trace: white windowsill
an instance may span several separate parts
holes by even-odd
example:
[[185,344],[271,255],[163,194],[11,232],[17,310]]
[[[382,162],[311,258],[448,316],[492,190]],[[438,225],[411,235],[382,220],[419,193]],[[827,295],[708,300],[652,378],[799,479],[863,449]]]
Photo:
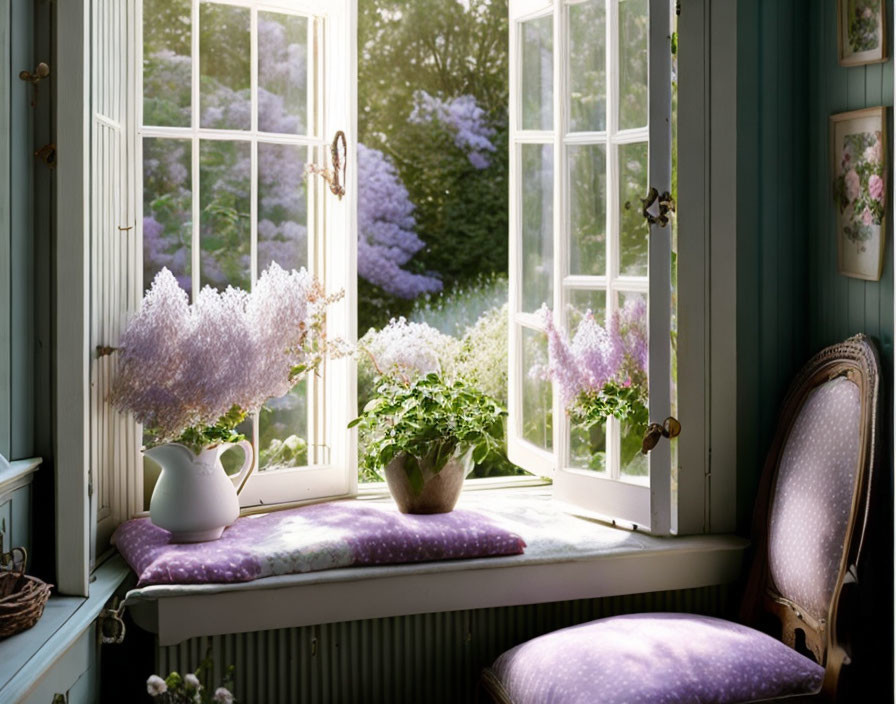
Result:
[[193,637],[423,613],[526,604],[700,587],[732,582],[740,578],[745,539],[726,535],[659,538],[568,515],[550,500],[549,488],[521,488],[509,490],[464,493],[458,507],[483,511],[526,539],[527,551],[523,555],[370,567],[354,567],[264,578],[248,583],[196,585],[156,585],[130,591],[126,601],[138,625],[158,634],[160,645],[171,645]]

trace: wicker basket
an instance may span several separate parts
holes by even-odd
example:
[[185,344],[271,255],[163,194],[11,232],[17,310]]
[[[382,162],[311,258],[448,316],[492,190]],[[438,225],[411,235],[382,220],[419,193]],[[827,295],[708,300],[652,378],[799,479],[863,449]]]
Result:
[[49,596],[51,586],[39,579],[24,574],[27,557],[25,548],[14,548],[11,552],[0,556],[0,565],[8,563],[9,568],[0,566],[0,638],[4,638],[28,629],[35,625],[42,615]]

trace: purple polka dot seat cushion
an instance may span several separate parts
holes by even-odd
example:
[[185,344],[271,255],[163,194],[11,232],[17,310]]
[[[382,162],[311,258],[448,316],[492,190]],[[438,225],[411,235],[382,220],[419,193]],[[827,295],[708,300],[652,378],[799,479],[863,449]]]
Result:
[[739,624],[709,617],[670,613],[643,613],[607,618],[552,632],[517,646],[499,657],[483,680],[497,701],[517,704],[664,704],[669,703],[724,704],[814,693],[820,689],[824,673],[823,667],[768,635]]
[[383,505],[360,501],[337,501],[241,518],[225,530],[220,540],[202,543],[182,544],[171,543],[171,534],[144,518],[123,522],[112,536],[113,543],[138,576],[138,587],[165,584],[190,584],[244,582],[266,577],[310,572],[352,566],[367,566],[522,554],[525,544],[523,539],[478,511],[456,510],[447,514],[418,515],[402,514],[392,505]]

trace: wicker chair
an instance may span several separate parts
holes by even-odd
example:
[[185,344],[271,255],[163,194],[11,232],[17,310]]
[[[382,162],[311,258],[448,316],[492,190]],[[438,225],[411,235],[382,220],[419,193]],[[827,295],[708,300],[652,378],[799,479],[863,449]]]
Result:
[[802,369],[785,399],[776,435],[763,472],[754,519],[754,553],[738,623],[687,614],[635,614],[603,619],[543,635],[503,653],[483,674],[482,685],[495,702],[518,704],[590,702],[715,702],[836,700],[841,672],[849,660],[842,625],[837,616],[850,598],[864,539],[872,473],[878,458],[880,365],[871,340],[861,335],[821,351]]

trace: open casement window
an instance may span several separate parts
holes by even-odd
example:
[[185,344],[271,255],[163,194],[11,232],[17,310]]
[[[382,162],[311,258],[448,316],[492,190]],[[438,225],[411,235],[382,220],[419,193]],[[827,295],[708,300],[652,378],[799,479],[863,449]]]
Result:
[[556,327],[574,331],[587,309],[608,329],[615,314],[645,327],[650,344],[646,370],[650,420],[662,423],[670,413],[672,381],[670,333],[671,317],[671,226],[647,225],[641,202],[652,185],[661,193],[671,189],[671,3],[667,0],[510,0],[510,169],[510,258],[509,451],[511,460],[537,474],[553,477],[555,497],[606,517],[663,534],[671,531],[671,462],[669,442],[663,439],[648,456],[640,455],[642,433],[613,418],[587,432],[571,425],[556,390],[536,372],[549,359],[544,321],[538,312],[543,304],[552,310]]
[[[114,348],[127,320],[158,271],[167,266],[192,298],[206,285],[221,289],[231,285],[248,290],[272,261],[287,269],[305,267],[320,278],[328,292],[344,290],[347,295],[328,310],[327,335],[351,341],[355,333],[355,0],[220,0],[92,0],[90,349]],[[266,505],[353,493],[356,480],[356,453],[347,424],[355,407],[354,370],[350,359],[330,360],[283,398],[273,400],[240,428],[254,445],[257,467],[239,494],[242,506]],[[113,352],[90,360],[91,397],[90,458],[98,545],[103,546],[115,524],[147,508],[159,467],[141,457],[141,428],[111,408],[108,395],[116,360]],[[338,130],[345,131],[349,147],[347,195],[339,201],[320,176],[304,176],[307,163],[329,166],[331,141]],[[241,466],[241,452],[236,448],[224,456],[225,465]]]

